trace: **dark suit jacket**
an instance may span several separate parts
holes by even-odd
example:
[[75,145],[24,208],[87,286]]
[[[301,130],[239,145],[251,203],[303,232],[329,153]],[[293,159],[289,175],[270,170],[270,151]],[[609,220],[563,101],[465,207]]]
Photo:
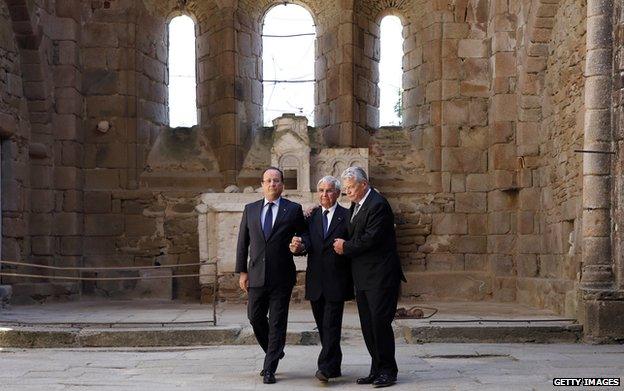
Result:
[[[348,226],[349,240],[344,243],[344,255],[350,257],[354,282],[357,290],[364,290],[395,287],[399,285],[401,280],[405,281],[397,251],[396,238],[394,226],[394,215],[387,200],[373,188],[358,212]],[[348,216],[350,220],[355,204],[352,204]]]
[[347,238],[348,218],[348,210],[337,204],[328,231],[328,236],[324,240],[322,217],[323,209],[319,206],[307,220],[308,224],[308,233],[302,237],[308,257],[306,273],[306,280],[305,299],[310,300],[318,300],[322,294],[326,301],[343,301],[353,299],[354,294],[350,263],[349,259],[334,252],[333,247],[334,238]]
[[289,249],[289,245],[293,236],[302,236],[307,229],[301,207],[302,206],[281,197],[277,216],[268,240],[265,240],[261,224],[261,215],[264,199],[245,205],[239,231],[237,247],[236,265],[235,273],[247,272],[249,279],[249,287],[257,287],[281,285],[294,285],[296,280],[296,270],[292,254]]

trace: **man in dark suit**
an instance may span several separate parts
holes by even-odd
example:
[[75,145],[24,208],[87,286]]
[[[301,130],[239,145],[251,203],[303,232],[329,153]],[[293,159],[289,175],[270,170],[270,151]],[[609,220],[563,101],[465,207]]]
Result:
[[236,267],[235,272],[240,273],[239,282],[241,289],[248,293],[248,316],[258,343],[266,353],[261,375],[265,384],[275,383],[275,374],[279,359],[283,357],[283,349],[285,344],[289,303],[292,290],[296,280],[296,270],[292,254],[288,248],[293,236],[302,235],[307,229],[302,211],[301,205],[280,197],[284,188],[283,174],[278,168],[270,167],[264,171],[262,178],[263,199],[245,206],[240,226],[237,246]]
[[310,300],[313,313],[320,336],[322,348],[317,361],[318,369],[315,375],[321,382],[326,382],[331,378],[341,376],[342,351],[340,347],[341,331],[344,306],[344,302],[354,298],[350,263],[349,259],[335,253],[333,249],[333,239],[338,238],[345,238],[347,234],[348,210],[339,205],[337,201],[340,195],[340,182],[332,176],[327,176],[318,181],[317,190],[321,207],[316,207],[307,220],[309,232],[301,237],[293,237],[291,244],[291,251],[296,254],[307,253],[308,259],[306,273],[306,280],[305,299]]
[[391,325],[397,306],[400,281],[405,281],[397,251],[393,212],[386,199],[369,186],[367,175],[361,167],[349,167],[341,176],[344,191],[351,202],[349,217],[348,240],[335,239],[333,248],[336,252],[350,258],[360,321],[365,343],[372,359],[369,375],[356,380],[357,384],[372,384],[376,387],[390,386],[396,382],[398,370],[395,358],[395,346],[393,330]]

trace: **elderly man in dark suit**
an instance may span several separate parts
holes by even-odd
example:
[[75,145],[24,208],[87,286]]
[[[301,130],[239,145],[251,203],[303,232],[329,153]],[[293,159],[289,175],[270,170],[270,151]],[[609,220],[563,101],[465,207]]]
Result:
[[357,384],[371,384],[376,387],[385,387],[396,383],[398,370],[395,358],[395,347],[394,336],[391,324],[397,307],[400,281],[405,281],[397,251],[393,212],[386,199],[369,186],[367,174],[361,167],[349,167],[341,176],[344,191],[352,203],[349,215],[348,240],[335,239],[333,247],[336,253],[345,255],[351,259],[352,272],[356,291],[356,298],[362,331],[367,348],[372,359],[369,375],[356,380]]
[[338,238],[345,238],[347,234],[348,211],[337,203],[341,190],[339,180],[331,176],[326,176],[317,183],[317,192],[320,204],[307,219],[308,227],[308,233],[300,237],[293,237],[291,244],[291,251],[296,254],[308,253],[306,277],[305,299],[310,300],[313,313],[320,335],[322,348],[317,361],[318,369],[315,375],[321,382],[327,382],[331,378],[341,376],[342,351],[340,347],[341,331],[344,306],[344,302],[354,298],[353,286],[349,259],[334,252],[333,247],[333,239]]
[[276,383],[275,374],[279,360],[284,356],[283,349],[285,344],[289,303],[292,290],[296,280],[296,268],[289,247],[292,237],[303,235],[307,230],[301,206],[280,196],[284,188],[283,173],[278,168],[270,167],[264,171],[262,178],[264,199],[245,205],[239,231],[235,272],[240,273],[239,282],[240,288],[248,293],[248,316],[258,343],[266,353],[261,375],[265,384]]

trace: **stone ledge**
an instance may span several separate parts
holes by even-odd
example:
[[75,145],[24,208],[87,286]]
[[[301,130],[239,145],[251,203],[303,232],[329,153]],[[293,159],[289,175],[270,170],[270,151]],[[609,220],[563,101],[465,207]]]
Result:
[[[241,345],[255,345],[256,341],[251,328],[247,326],[168,327],[164,328],[149,327],[126,329],[114,329],[23,327],[0,326],[0,348],[56,348],[107,347],[153,347],[178,346]],[[396,337],[409,344],[435,343],[443,342],[448,343],[576,343],[582,341],[583,329],[581,325],[567,323],[543,325],[441,325],[411,326],[398,323],[394,328]],[[318,345],[320,340],[316,330],[296,330],[287,332],[287,345]],[[364,344],[359,330],[344,329],[343,340]]]

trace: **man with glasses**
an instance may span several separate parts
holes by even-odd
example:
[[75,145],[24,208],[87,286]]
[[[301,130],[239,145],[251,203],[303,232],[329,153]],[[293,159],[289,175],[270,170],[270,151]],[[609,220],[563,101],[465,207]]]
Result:
[[300,236],[307,231],[301,205],[281,197],[284,187],[282,171],[275,167],[269,167],[263,172],[262,179],[263,199],[246,205],[243,213],[238,236],[236,264],[235,272],[240,273],[239,287],[248,294],[248,316],[256,338],[265,353],[265,358],[261,375],[265,384],[276,383],[275,374],[279,361],[284,355],[289,304],[292,290],[296,280],[296,270],[292,254],[289,249],[292,236]]

